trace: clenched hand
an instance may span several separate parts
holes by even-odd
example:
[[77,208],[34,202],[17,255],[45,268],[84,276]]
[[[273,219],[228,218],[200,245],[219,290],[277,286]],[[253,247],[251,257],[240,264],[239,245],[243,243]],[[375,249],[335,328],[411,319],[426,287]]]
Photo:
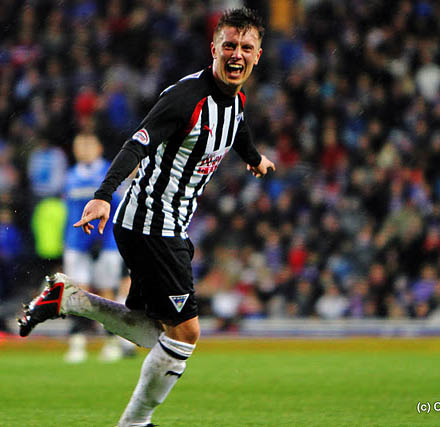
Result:
[[268,170],[271,169],[274,171],[276,170],[275,164],[266,157],[267,156],[261,155],[262,158],[259,165],[254,167],[255,166],[247,165],[247,170],[251,171],[254,176],[258,178],[260,178],[267,174]]

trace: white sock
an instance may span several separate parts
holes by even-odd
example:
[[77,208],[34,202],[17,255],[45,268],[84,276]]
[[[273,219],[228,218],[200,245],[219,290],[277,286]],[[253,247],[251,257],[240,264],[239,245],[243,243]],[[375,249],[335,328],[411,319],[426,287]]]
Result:
[[155,345],[162,330],[159,323],[147,317],[144,311],[140,310],[130,310],[124,305],[93,294],[80,289],[79,291],[73,294],[66,300],[65,307],[66,313],[88,318],[102,323],[105,329],[134,343],[142,347],[150,348]]
[[131,398],[118,424],[119,427],[139,426],[151,422],[151,417],[154,410],[159,404],[163,402],[177,381],[184,372],[186,365],[186,360],[193,352],[195,345],[173,340],[161,333],[159,340],[147,356],[143,364],[139,380]]
[[87,337],[82,333],[73,333],[69,338],[69,347],[67,352],[64,356],[64,360],[68,363],[79,363],[84,362],[87,358]]

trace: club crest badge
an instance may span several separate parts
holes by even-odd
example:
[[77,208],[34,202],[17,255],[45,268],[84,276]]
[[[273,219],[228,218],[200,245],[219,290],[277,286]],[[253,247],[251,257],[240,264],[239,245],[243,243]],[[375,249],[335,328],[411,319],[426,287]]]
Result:
[[177,311],[178,312],[180,313],[184,306],[186,302],[189,295],[190,294],[185,294],[183,295],[169,296],[169,298]]

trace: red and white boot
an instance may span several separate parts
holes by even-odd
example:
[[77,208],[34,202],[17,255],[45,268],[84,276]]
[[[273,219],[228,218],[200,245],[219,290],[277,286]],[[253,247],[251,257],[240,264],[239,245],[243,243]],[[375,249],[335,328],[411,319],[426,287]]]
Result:
[[79,291],[79,288],[72,284],[71,280],[64,274],[60,273],[56,273],[50,277],[46,277],[47,284],[41,294],[32,300],[28,305],[24,305],[24,314],[22,318],[18,319],[19,331],[20,336],[25,337],[29,335],[32,330],[36,325],[49,319],[53,319],[63,317],[67,314],[64,310],[66,300],[73,294]]

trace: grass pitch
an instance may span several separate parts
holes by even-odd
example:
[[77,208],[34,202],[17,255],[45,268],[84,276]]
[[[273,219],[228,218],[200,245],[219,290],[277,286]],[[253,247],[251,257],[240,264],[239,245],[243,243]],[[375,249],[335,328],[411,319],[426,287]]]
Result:
[[[440,412],[417,413],[417,402],[440,402],[440,371],[439,367],[440,339],[384,339],[364,338],[342,340],[202,340],[188,364],[187,370],[163,405],[157,409],[153,420],[162,427],[263,426],[440,426]],[[115,426],[133,390],[146,351],[140,351],[136,358],[109,364],[101,363],[97,357],[100,342],[93,342],[90,359],[82,365],[66,365],[61,358],[66,344],[55,340],[32,339],[0,341],[0,426],[53,427],[67,426],[88,427]]]

